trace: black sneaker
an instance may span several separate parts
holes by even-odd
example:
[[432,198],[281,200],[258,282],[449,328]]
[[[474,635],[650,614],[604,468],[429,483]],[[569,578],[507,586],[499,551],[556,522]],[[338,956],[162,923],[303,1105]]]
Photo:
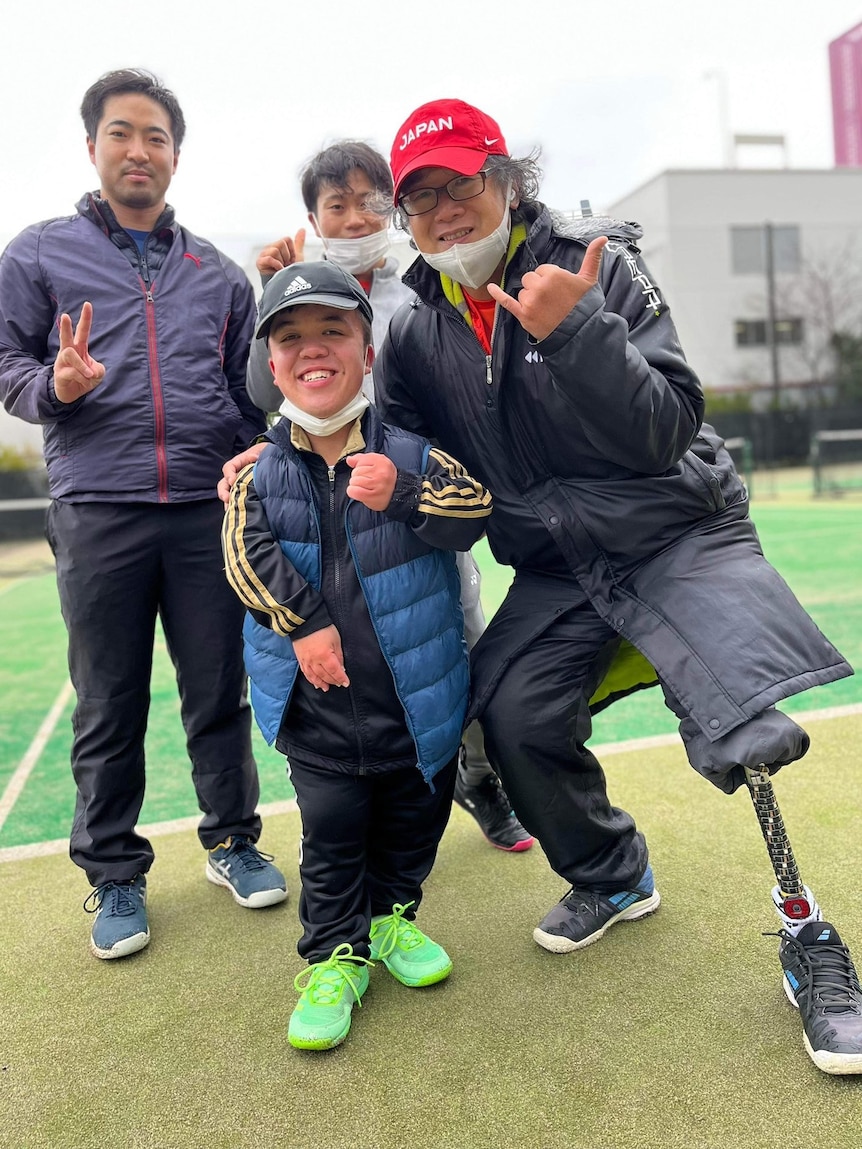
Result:
[[517,819],[512,809],[511,804],[497,776],[489,773],[477,786],[465,785],[459,772],[455,782],[454,801],[474,817],[487,840],[496,848],[509,852],[522,852],[530,849],[534,840]]
[[824,1072],[833,1075],[862,1074],[862,989],[849,951],[832,925],[823,921],[806,924],[795,938],[783,929],[776,935],[782,939],[779,956],[784,972],[783,985],[789,1001],[799,1009],[804,1029],[804,1044],[815,1065]]
[[540,946],[554,953],[568,953],[585,947],[599,940],[612,925],[620,921],[636,920],[657,910],[661,901],[659,893],[654,886],[652,870],[649,865],[635,890],[623,890],[609,895],[591,891],[572,889],[546,916],[533,931],[533,938]]

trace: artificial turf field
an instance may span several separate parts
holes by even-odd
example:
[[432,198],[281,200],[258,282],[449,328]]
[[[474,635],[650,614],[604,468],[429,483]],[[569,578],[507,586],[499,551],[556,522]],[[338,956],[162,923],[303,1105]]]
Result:
[[[191,1149],[207,1146],[416,1149],[444,1146],[561,1149],[776,1146],[816,1139],[838,1149],[862,1145],[862,1078],[829,1078],[817,1071],[802,1048],[801,1026],[781,990],[775,938],[760,935],[778,925],[767,899],[772,875],[747,794],[722,795],[688,768],[658,690],[645,691],[597,716],[594,745],[614,744],[602,754],[613,799],[631,811],[647,834],[664,904],[656,916],[612,930],[601,943],[571,957],[550,955],[530,940],[533,925],[565,890],[537,849],[517,857],[487,846],[469,817],[456,807],[427,887],[420,924],[451,951],[456,967],[447,984],[408,991],[378,967],[346,1044],[327,1054],[299,1054],[286,1044],[286,1021],[295,1000],[298,821],[279,756],[259,745],[265,839],[289,878],[291,900],[269,911],[249,912],[205,880],[172,670],[161,642],[157,645],[148,751],[149,781],[142,823],[156,826],[157,861],[150,882],[151,946],[120,962],[97,962],[87,953],[86,881],[64,855],[74,796],[68,765],[72,700],[66,686],[64,642],[49,554],[37,543],[0,552],[0,846],[0,1145],[12,1148],[116,1146]],[[775,786],[803,875],[857,956],[862,956],[862,902],[858,880],[862,833],[862,682],[854,677],[788,701],[788,713],[821,711],[808,721],[813,750],[781,774]],[[862,663],[862,501],[815,502],[791,485],[753,504],[765,551],[827,634],[855,666]],[[483,589],[489,615],[504,595],[509,572],[494,568],[485,551]]]

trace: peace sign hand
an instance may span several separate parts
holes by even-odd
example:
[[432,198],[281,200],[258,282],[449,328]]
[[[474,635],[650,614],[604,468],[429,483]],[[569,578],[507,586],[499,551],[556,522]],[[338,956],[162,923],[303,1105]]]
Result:
[[524,274],[518,300],[509,295],[495,284],[489,284],[487,290],[498,304],[515,316],[527,332],[539,343],[550,335],[581,299],[598,281],[603,249],[608,237],[602,236],[595,239],[589,244],[579,271],[575,274],[553,264],[540,265],[536,270]]
[[65,404],[71,403],[94,389],[104,379],[105,367],[90,356],[88,346],[92,322],[93,309],[89,302],[84,302],[76,329],[73,334],[71,317],[65,313],[60,316],[60,349],[54,363],[54,391],[58,400]]

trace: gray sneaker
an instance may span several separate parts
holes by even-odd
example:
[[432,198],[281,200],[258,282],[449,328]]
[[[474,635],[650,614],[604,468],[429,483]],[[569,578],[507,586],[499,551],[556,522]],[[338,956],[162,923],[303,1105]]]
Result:
[[96,915],[92,928],[90,946],[91,952],[100,959],[114,959],[130,955],[144,948],[150,941],[146,909],[147,888],[145,875],[138,875],[134,879],[120,882],[108,882],[94,889],[83,905],[85,910]]
[[508,852],[522,852],[530,849],[535,840],[523,827],[512,810],[511,804],[497,776],[493,774],[487,775],[478,785],[470,786],[463,781],[459,768],[454,791],[454,801],[474,817],[487,841],[496,848]]

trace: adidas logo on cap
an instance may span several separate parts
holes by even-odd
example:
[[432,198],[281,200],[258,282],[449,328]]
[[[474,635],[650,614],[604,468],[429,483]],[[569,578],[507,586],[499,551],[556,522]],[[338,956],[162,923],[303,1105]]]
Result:
[[294,278],[284,292],[283,297],[289,296],[299,291],[311,289],[313,285],[301,276]]

